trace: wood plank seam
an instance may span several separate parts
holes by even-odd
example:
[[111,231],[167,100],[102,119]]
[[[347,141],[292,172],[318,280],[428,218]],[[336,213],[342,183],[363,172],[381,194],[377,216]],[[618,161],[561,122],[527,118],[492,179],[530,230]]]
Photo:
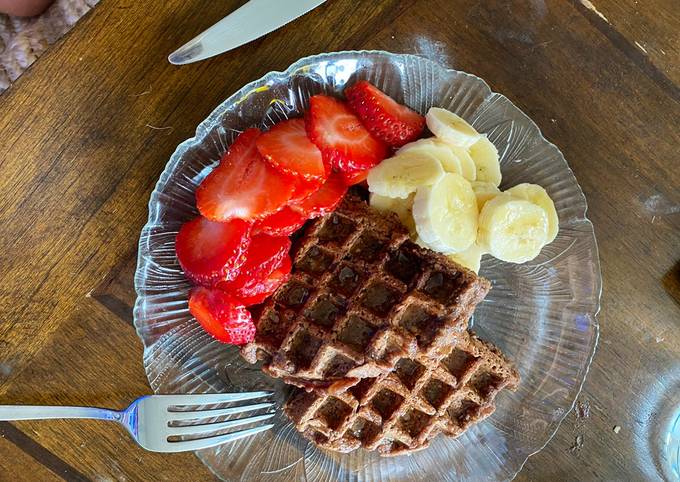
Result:
[[116,297],[107,293],[93,293],[92,298],[101,304],[105,308],[119,319],[123,321],[127,324],[133,325],[133,307]]
[[0,436],[13,444],[36,461],[61,478],[70,482],[86,482],[90,480],[75,468],[37,442],[29,436],[9,422],[0,422]]
[[680,86],[677,85],[642,52],[622,34],[609,22],[597,14],[586,7],[583,3],[578,0],[569,0],[575,9],[592,25],[606,37],[614,47],[620,51],[630,60],[646,75],[674,100],[680,103]]
[[[137,256],[137,245],[135,244],[121,259],[111,270],[100,284],[93,289],[87,296],[91,298],[100,304],[117,318],[132,326],[134,321],[133,314],[133,306],[136,295],[132,298],[132,304],[127,300],[123,299],[110,291],[111,285],[115,283],[123,270],[130,263],[134,261],[136,268]],[[128,280],[134,282],[133,280]]]

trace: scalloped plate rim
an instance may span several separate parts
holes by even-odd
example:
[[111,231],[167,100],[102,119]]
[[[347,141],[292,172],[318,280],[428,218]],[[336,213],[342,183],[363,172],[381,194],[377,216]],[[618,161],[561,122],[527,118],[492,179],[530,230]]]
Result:
[[[141,235],[145,230],[156,224],[157,212],[153,205],[180,161],[182,153],[190,147],[200,145],[210,132],[209,126],[221,113],[222,107],[244,97],[258,86],[265,85],[275,78],[290,76],[306,64],[349,55],[382,55],[390,57],[415,58],[427,60],[448,72],[473,78],[482,83],[486,90],[485,99],[491,96],[498,96],[508,102],[514,109],[528,120],[531,125],[537,129],[539,139],[558,153],[559,159],[566,169],[566,175],[571,176],[577,189],[577,195],[583,203],[584,208],[578,220],[587,225],[592,236],[594,252],[594,265],[593,274],[598,283],[595,288],[594,309],[592,313],[594,337],[587,362],[584,367],[583,377],[570,406],[558,419],[554,429],[543,445],[527,455],[512,475],[513,479],[523,468],[529,458],[543,450],[554,437],[564,420],[573,409],[581,393],[599,344],[600,329],[598,316],[601,308],[602,279],[598,245],[593,224],[587,217],[588,203],[582,188],[560,149],[546,138],[538,125],[506,96],[492,90],[485,80],[473,74],[446,67],[425,56],[405,53],[394,53],[382,50],[345,50],[311,55],[300,58],[283,71],[270,71],[263,76],[246,84],[218,105],[196,128],[195,135],[179,144],[166,164],[155,185],[148,203],[149,216],[140,233],[134,283],[137,297],[133,309],[133,322],[137,334],[144,346],[142,360],[145,366],[148,354],[160,340],[147,346],[138,321],[138,312],[145,296],[137,281],[139,272],[143,267],[143,258],[149,252]],[[206,465],[213,474],[217,475],[208,464]]]

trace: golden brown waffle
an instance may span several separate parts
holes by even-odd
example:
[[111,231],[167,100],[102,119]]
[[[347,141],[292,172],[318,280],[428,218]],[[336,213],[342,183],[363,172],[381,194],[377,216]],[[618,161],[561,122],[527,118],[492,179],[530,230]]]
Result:
[[393,370],[397,359],[409,356],[426,356],[448,342],[453,335],[466,329],[469,315],[490,289],[488,281],[450,261],[447,257],[420,247],[409,240],[408,232],[393,214],[383,214],[374,210],[358,197],[348,195],[336,212],[312,222],[296,245],[292,278],[253,314],[257,328],[256,340],[242,348],[243,358],[252,363],[263,359],[263,370],[270,375],[305,389],[326,392],[339,392],[367,377],[375,377]]
[[363,447],[367,449],[378,449],[382,456],[400,455],[425,448],[433,437],[440,432],[457,437],[472,425],[493,413],[495,409],[494,401],[495,395],[505,387],[514,389],[519,381],[519,376],[515,369],[495,347],[478,339],[473,333],[461,332],[450,338],[450,343],[427,355],[420,353],[399,359],[393,372],[374,378],[366,378],[345,392],[332,395],[298,389],[285,406],[285,411],[302,434],[320,446],[334,451],[347,452]]

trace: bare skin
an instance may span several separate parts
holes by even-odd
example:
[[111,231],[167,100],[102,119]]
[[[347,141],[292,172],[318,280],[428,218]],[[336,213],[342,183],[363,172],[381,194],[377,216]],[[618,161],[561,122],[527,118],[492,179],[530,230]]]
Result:
[[41,13],[55,0],[0,0],[0,13],[4,13],[17,16],[33,16]]

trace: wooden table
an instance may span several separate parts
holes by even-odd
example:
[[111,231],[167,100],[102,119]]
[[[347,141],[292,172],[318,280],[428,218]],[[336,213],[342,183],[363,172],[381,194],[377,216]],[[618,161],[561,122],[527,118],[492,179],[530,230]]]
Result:
[[[580,399],[580,415],[571,414],[545,449],[526,463],[519,480],[659,479],[649,447],[661,405],[680,404],[680,83],[680,12],[676,0],[567,0],[498,1],[390,0],[375,1],[331,0],[310,14],[253,43],[209,61],[178,68],[166,63],[167,54],[243,2],[103,0],[100,5],[0,98],[0,314],[0,403],[78,404],[120,407],[149,390],[141,362],[141,345],[132,326],[133,280],[139,231],[146,219],[149,194],[172,151],[217,104],[245,83],[312,53],[348,49],[378,49],[419,54],[484,78],[494,90],[505,94],[537,122],[547,137],[561,148],[585,191],[600,247],[604,286],[600,346]],[[0,480],[206,480],[211,475],[193,454],[159,455],[143,452],[120,428],[86,422],[0,423]]]

